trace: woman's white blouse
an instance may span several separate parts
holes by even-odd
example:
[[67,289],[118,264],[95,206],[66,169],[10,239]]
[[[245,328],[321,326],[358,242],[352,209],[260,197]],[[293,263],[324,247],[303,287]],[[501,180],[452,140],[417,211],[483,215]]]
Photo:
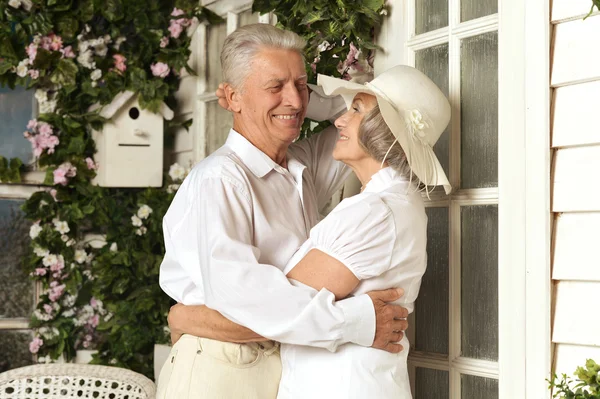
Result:
[[[427,219],[421,195],[409,181],[390,168],[385,168],[374,175],[361,194],[344,200],[322,221],[311,230],[309,238],[290,260],[284,270],[286,274],[312,249],[318,249],[337,259],[347,266],[361,281],[352,295],[359,295],[374,290],[402,287],[406,294],[397,302],[412,312],[426,266],[426,233]],[[398,354],[391,354],[380,350],[349,344],[340,346],[335,353],[320,349],[303,346],[282,345],[283,374],[278,399],[324,399],[379,398],[402,399],[411,398],[407,368],[408,342],[405,337],[401,342],[405,350]],[[309,290],[313,289],[291,279],[293,284]]]

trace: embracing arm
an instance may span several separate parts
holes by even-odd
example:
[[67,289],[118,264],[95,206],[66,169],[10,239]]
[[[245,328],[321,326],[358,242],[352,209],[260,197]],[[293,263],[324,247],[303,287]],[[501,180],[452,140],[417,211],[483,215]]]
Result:
[[188,306],[181,304],[175,304],[170,310],[168,317],[169,326],[171,333],[171,338],[173,345],[183,334],[187,334],[227,342],[232,342],[241,343],[266,341],[267,339],[261,336],[249,329],[233,322],[223,316],[218,312],[203,305]]

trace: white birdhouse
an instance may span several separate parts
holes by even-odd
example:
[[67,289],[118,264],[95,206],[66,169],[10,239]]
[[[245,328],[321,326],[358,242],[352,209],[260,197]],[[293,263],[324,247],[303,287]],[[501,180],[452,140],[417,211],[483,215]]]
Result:
[[111,104],[104,106],[99,115],[107,119],[102,131],[93,131],[93,137],[96,143],[97,151],[95,155],[95,160],[99,166],[94,183],[104,187],[162,187],[163,175],[163,153],[164,119],[171,120],[174,112],[163,103],[158,114],[140,108],[136,94],[130,91],[126,91],[117,95]]

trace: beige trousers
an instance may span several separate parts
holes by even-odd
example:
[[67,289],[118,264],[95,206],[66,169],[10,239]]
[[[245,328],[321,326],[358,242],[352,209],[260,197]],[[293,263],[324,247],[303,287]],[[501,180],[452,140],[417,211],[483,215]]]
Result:
[[281,363],[278,344],[272,342],[241,344],[228,343],[184,334],[173,347],[159,375],[156,399],[276,399],[281,375]]

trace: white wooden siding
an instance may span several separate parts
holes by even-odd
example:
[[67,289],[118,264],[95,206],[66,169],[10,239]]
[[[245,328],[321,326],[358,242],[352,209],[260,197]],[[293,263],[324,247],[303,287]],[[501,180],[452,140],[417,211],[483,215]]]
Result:
[[559,375],[564,373],[571,377],[578,366],[583,366],[588,357],[600,362],[600,321],[590,316],[589,310],[597,300],[600,289],[600,246],[597,239],[600,228],[600,179],[597,174],[600,169],[600,132],[596,105],[600,99],[600,53],[594,50],[594,42],[600,35],[600,17],[595,15],[583,21],[582,17],[589,12],[591,4],[589,0],[553,0],[550,20],[555,24],[552,50],[551,87],[555,87],[552,106],[552,145],[554,157],[552,165],[552,209],[555,214],[553,237],[553,260],[552,277],[554,281],[552,339],[554,344],[553,371]]
[[600,52],[596,51],[597,47],[597,38],[600,37],[600,16],[593,16],[584,21],[578,19],[556,25],[554,35],[553,62],[551,83],[553,87],[580,82],[595,80],[600,79]]
[[551,16],[552,22],[562,21],[573,18],[577,18],[579,19],[583,16],[590,12],[591,4],[591,0],[553,0],[552,5],[552,9]]
[[[593,145],[556,150],[553,166],[554,170],[553,207],[553,212],[600,211],[600,174],[600,145]],[[588,101],[584,99],[580,101]]]
[[600,104],[600,81],[593,82],[562,87],[555,90],[554,95],[554,114],[552,140],[552,147],[562,147],[575,146],[589,144],[600,144],[600,127],[598,111],[598,104]]

